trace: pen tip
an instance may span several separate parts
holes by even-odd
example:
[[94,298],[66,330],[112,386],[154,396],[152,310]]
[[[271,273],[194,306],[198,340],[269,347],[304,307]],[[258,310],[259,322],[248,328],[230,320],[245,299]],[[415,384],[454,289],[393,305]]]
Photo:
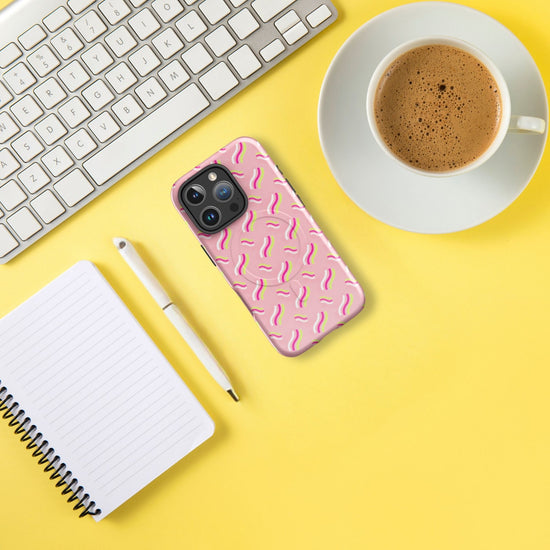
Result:
[[113,238],[113,242],[118,249],[122,249],[126,247],[126,240],[122,238]]
[[233,389],[229,389],[231,390],[227,390],[227,393],[232,397],[235,402],[239,402],[240,400],[238,396]]

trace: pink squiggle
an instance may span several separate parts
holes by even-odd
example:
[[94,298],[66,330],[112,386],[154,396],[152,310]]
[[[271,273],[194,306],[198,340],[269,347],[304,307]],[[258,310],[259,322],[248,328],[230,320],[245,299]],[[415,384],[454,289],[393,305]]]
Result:
[[275,292],[279,295],[287,296],[290,296],[290,291],[279,290]]
[[214,236],[211,234],[209,234],[203,233],[202,232],[197,234],[207,240],[211,239]]
[[290,206],[294,209],[305,210],[305,206],[297,204],[294,204]]
[[285,261],[282,267],[278,277],[278,282],[283,283],[287,281],[287,278],[290,271],[290,265],[288,261]]
[[254,218],[254,214],[252,210],[250,210],[247,215],[247,219],[243,222],[243,224],[242,228],[244,232],[249,233],[251,224]]
[[262,176],[262,172],[261,168],[255,168],[254,171],[254,175],[250,185],[251,185],[251,188],[256,189],[258,189],[258,184]]
[[342,317],[343,316],[347,315],[348,309],[349,306],[351,301],[351,297],[349,294],[345,294],[343,298],[342,303],[339,309],[339,313]]
[[277,304],[274,309],[274,310],[273,314],[270,320],[271,326],[279,326],[279,322],[282,312],[282,306],[279,304]]
[[242,245],[253,246],[255,245],[255,241],[245,240],[244,239],[240,241]]
[[277,228],[280,227],[280,223],[272,222],[268,222],[267,221],[266,226]]
[[278,193],[274,193],[268,207],[268,210],[271,215],[275,215],[276,211],[275,210],[277,205],[279,201],[279,195]]
[[259,265],[258,268],[259,269],[266,271],[272,271],[273,269],[273,267],[265,265]]
[[264,238],[264,242],[262,247],[261,250],[261,255],[263,258],[267,258],[269,249],[272,243],[272,239],[270,235],[269,235]]
[[306,272],[302,272],[301,276],[304,277],[310,278],[311,279],[315,279],[316,277],[316,275],[312,273]]
[[233,286],[237,288],[247,289],[247,284],[241,283],[233,283]]
[[308,245],[306,254],[304,258],[304,262],[308,265],[311,265],[311,262],[313,255],[315,251],[315,246],[313,243],[309,243]]
[[215,261],[221,263],[225,264],[230,263],[230,260],[226,258],[222,257],[215,257]]
[[293,234],[297,226],[297,222],[296,218],[292,218],[292,220],[289,224],[288,228],[287,228],[285,236],[287,240],[293,240],[294,237]]
[[355,286],[359,286],[359,283],[357,281],[351,280],[347,279],[349,280],[345,280],[345,284],[347,284]]
[[272,181],[276,184],[282,185],[286,185],[286,180],[279,179],[275,179]]
[[334,255],[330,254],[332,255],[327,255],[327,259],[341,260],[340,259],[340,257],[336,255]]
[[333,274],[332,270],[333,269],[329,268],[325,271],[325,275],[321,284],[322,289],[326,291],[329,290],[329,284],[332,278]]
[[243,269],[246,262],[246,255],[244,254],[239,254],[239,259],[237,264],[235,268],[235,274],[240,276],[244,276]]
[[245,174],[242,172],[236,171],[232,171],[232,174],[236,177],[240,179],[244,177]]
[[269,337],[275,339],[281,339],[284,337],[280,334],[276,333],[268,333]]
[[312,234],[316,235],[321,236],[323,235],[322,231],[319,231],[311,229],[310,228],[309,233]]
[[219,239],[218,240],[217,247],[218,251],[223,250],[225,250],[225,246],[227,242],[229,235],[228,229],[226,227],[222,232]]
[[296,329],[293,332],[293,336],[290,342],[289,341],[289,346],[290,350],[294,352],[295,351],[297,350],[296,346],[300,337],[300,331]]
[[321,312],[317,314],[317,318],[316,322],[314,326],[314,329],[317,334],[321,334],[321,328],[324,322],[325,318],[325,312]]
[[325,303],[329,303],[329,304],[334,302],[334,300],[329,298],[320,298],[320,300],[318,301]]
[[253,298],[256,302],[261,300],[261,295],[262,291],[264,288],[265,284],[263,279],[261,279],[257,282],[255,290],[253,294]]
[[296,248],[290,247],[286,247],[285,246],[284,251],[294,253],[298,253],[298,249]]
[[299,309],[304,307],[304,302],[307,295],[307,287],[302,286],[296,301],[296,305]]
[[237,143],[237,147],[232,159],[234,165],[235,164],[240,164],[241,160],[239,158],[244,149],[244,146],[242,142]]
[[271,158],[267,155],[259,154],[256,154],[256,158],[265,160],[269,160]]
[[249,196],[248,199],[249,201],[254,202],[261,203],[262,201],[262,199],[258,197],[253,196]]
[[302,322],[306,322],[308,321],[308,317],[299,315],[295,315],[294,318],[294,319]]
[[265,309],[257,308],[251,308],[250,312],[258,314],[263,314],[265,313]]

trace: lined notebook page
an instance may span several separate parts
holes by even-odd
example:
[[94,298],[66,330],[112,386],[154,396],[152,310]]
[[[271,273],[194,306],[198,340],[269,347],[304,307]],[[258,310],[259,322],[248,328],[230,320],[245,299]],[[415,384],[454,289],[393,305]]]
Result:
[[0,321],[0,377],[36,425],[102,511],[95,519],[100,520],[212,435],[214,430],[213,422],[95,266],[82,260]]

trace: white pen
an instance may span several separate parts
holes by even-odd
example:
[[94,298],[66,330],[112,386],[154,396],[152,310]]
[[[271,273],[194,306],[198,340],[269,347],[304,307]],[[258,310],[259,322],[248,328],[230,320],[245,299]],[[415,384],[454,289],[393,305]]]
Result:
[[120,238],[113,238],[114,243],[123,258],[136,275],[195,354],[215,380],[236,402],[240,400],[232,386],[230,380],[204,343],[195,333],[186,321],[183,315],[171,299],[130,242],[126,239]]

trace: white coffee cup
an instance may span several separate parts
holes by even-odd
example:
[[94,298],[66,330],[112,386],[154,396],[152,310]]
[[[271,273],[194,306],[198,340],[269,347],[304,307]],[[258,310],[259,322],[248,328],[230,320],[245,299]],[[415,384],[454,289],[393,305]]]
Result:
[[[474,169],[480,166],[493,156],[501,145],[507,133],[543,134],[546,126],[545,120],[536,117],[512,115],[510,95],[506,82],[499,69],[489,57],[471,44],[456,38],[447,36],[431,36],[409,41],[395,48],[382,59],[375,70],[368,85],[366,104],[368,122],[373,135],[379,146],[391,157],[404,167],[420,175],[438,177],[459,175]],[[438,172],[420,169],[407,163],[394,154],[381,137],[376,121],[375,112],[375,96],[380,81],[389,66],[398,58],[410,50],[427,45],[447,45],[466,51],[478,59],[486,66],[497,84],[501,97],[501,117],[498,131],[493,141],[486,151],[472,162],[456,169]]]

